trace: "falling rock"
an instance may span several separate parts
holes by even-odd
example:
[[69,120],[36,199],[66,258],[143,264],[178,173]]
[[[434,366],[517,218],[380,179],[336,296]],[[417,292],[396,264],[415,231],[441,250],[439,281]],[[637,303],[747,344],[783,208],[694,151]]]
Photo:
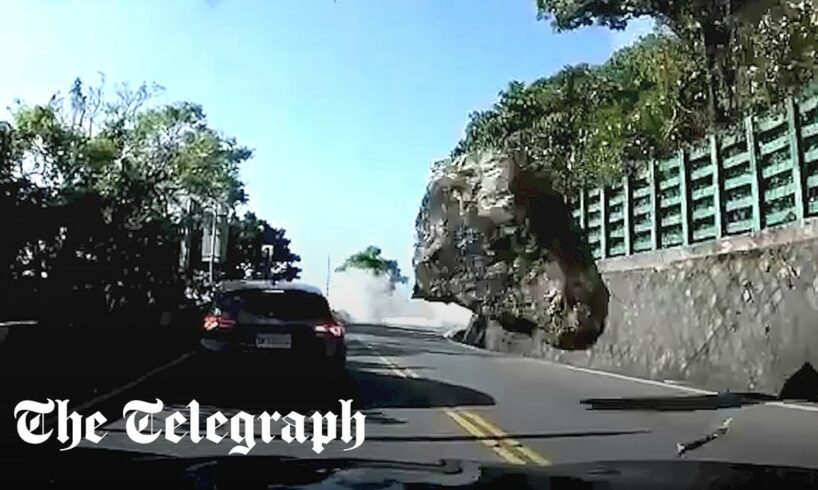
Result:
[[492,152],[484,152],[442,161],[433,165],[431,177],[416,220],[415,281],[414,296],[428,300],[457,303],[488,319],[475,325],[499,323],[504,329],[532,334],[536,328],[542,329],[541,338],[554,347],[569,350],[585,349],[593,345],[602,333],[607,315],[609,295],[580,229],[574,221],[564,196],[552,190],[546,178],[520,158]]

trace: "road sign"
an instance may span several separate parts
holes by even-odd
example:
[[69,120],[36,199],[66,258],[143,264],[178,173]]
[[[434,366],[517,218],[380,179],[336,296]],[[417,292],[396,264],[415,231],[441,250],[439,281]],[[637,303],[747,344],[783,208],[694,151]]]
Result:
[[[205,211],[203,223],[202,254],[202,261],[220,263],[226,259],[229,229],[227,216],[223,214],[215,213],[215,221],[213,211]],[[216,252],[215,257],[211,257],[214,248]]]

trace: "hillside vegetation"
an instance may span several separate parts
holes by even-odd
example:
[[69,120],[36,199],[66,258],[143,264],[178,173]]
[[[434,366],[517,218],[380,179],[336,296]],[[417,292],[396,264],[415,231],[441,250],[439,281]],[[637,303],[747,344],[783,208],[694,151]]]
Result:
[[815,82],[818,63],[818,15],[813,1],[779,2],[728,2],[721,0],[681,2],[537,0],[542,19],[551,19],[558,31],[596,23],[616,29],[623,28],[633,18],[648,16],[656,21],[656,32],[615,53],[607,62],[599,66],[579,65],[566,67],[557,73],[528,84],[512,80],[492,107],[471,113],[464,136],[452,152],[452,157],[488,149],[524,154],[532,166],[543,171],[552,181],[555,188],[570,195],[583,187],[608,183],[629,169],[628,162],[666,155],[678,147],[738,121],[743,115],[766,111]]

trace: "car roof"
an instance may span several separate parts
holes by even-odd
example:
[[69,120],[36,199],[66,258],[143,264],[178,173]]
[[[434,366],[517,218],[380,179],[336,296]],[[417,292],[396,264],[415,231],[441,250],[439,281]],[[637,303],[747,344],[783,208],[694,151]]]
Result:
[[224,292],[246,290],[279,290],[298,291],[310,293],[323,296],[322,292],[319,288],[303,283],[288,281],[256,280],[237,280],[235,281],[226,281],[220,284],[218,289]]

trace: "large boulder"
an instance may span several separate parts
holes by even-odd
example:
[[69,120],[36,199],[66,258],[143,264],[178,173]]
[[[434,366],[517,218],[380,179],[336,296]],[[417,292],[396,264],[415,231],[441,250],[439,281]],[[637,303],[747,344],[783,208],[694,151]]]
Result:
[[507,330],[540,335],[549,344],[560,349],[575,350],[589,348],[603,332],[609,296],[579,227],[575,224],[564,196],[552,190],[547,178],[520,158],[489,152],[436,162],[416,223],[417,238],[414,261],[416,283],[413,296],[432,301],[453,302],[468,308],[478,315],[474,326],[496,321]]

